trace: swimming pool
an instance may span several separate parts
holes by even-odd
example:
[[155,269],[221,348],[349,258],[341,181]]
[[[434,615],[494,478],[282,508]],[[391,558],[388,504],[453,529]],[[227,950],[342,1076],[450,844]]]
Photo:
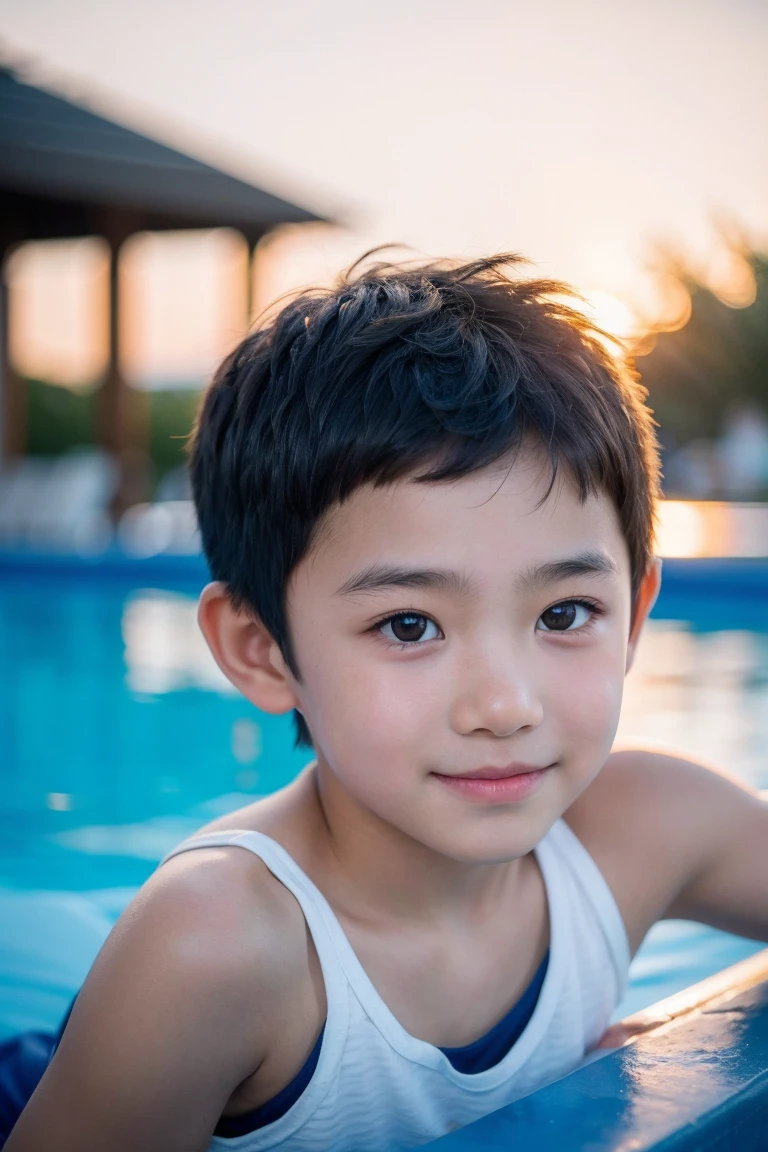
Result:
[[[193,557],[130,562],[117,555],[92,561],[0,554],[0,1038],[23,1028],[55,1027],[115,918],[164,853],[203,822],[288,782],[309,757],[293,749],[290,720],[263,716],[231,690],[211,660],[194,624],[195,596],[206,576],[201,560]],[[768,787],[768,562],[667,561],[666,586],[628,682],[619,736],[663,743],[708,758],[762,788]],[[631,988],[617,1015],[631,1012],[748,955],[757,945],[684,922],[666,922],[652,931],[633,965]]]

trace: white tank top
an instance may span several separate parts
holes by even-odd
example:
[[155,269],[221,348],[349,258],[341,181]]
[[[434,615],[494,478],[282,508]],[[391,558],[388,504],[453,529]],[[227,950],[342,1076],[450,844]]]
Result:
[[418,1146],[468,1124],[532,1092],[573,1070],[602,1035],[625,989],[630,956],[623,921],[608,886],[591,857],[564,821],[557,821],[535,851],[546,884],[550,924],[550,959],[538,1002],[526,1028],[503,1059],[488,1070],[470,1074],[458,1072],[438,1048],[409,1034],[391,1013],[368,978],[326,899],[280,844],[260,832],[242,831],[204,834],[184,842],[165,858],[203,847],[236,846],[252,851],[296,898],[303,911],[319,957],[327,995],[327,1017],[317,1069],[300,1097],[281,1118],[248,1134],[232,1138],[214,1137],[208,1149],[256,1152],[285,1148],[286,1152],[370,1152]]

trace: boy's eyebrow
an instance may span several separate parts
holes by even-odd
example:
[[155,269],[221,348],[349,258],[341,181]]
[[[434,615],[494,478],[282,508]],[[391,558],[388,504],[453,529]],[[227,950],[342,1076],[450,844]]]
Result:
[[517,583],[523,589],[532,589],[573,577],[592,575],[612,576],[618,574],[618,568],[615,562],[607,553],[600,551],[587,551],[564,559],[546,563],[530,568],[519,577]]
[[451,593],[455,595],[471,595],[475,590],[476,584],[468,575],[448,569],[414,569],[382,564],[373,564],[350,577],[335,593],[342,596],[375,591],[390,587],[416,588]]
[[[462,596],[471,596],[477,592],[477,584],[468,574],[448,569],[426,569],[401,567],[378,563],[370,566],[354,574],[337,590],[337,595],[343,596],[376,591],[392,587],[427,589]],[[521,589],[529,590],[562,580],[585,575],[616,575],[618,571],[616,564],[606,553],[598,551],[589,551],[564,559],[550,562],[530,568],[515,581]]]

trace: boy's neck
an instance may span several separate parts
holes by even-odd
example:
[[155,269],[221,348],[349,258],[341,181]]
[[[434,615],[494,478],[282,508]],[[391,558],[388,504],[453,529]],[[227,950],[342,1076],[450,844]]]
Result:
[[316,763],[307,771],[305,800],[313,808],[313,863],[333,890],[335,902],[343,904],[349,915],[377,918],[381,916],[424,920],[484,913],[486,906],[494,906],[503,894],[509,895],[531,863],[526,857],[492,864],[481,864],[453,859],[412,838],[365,807],[341,786],[330,769]]

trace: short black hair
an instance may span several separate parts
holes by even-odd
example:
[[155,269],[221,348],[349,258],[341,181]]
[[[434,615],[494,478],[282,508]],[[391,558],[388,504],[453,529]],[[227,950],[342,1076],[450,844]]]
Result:
[[[575,293],[559,282],[521,276],[522,258],[505,254],[461,264],[452,262],[421,264],[357,263],[332,289],[307,291],[285,303],[273,318],[248,335],[223,362],[205,396],[191,443],[190,470],[203,544],[213,578],[224,581],[235,607],[250,609],[266,626],[298,679],[284,604],[289,575],[306,553],[324,513],[364,484],[382,485],[409,474],[423,482],[449,481],[511,456],[532,436],[543,446],[551,465],[551,484],[563,465],[583,500],[595,490],[607,493],[617,508],[631,560],[633,596],[650,561],[659,472],[654,423],[642,389],[626,362],[607,348],[601,334],[574,304]],[[297,712],[297,744],[312,745],[306,722]]]

